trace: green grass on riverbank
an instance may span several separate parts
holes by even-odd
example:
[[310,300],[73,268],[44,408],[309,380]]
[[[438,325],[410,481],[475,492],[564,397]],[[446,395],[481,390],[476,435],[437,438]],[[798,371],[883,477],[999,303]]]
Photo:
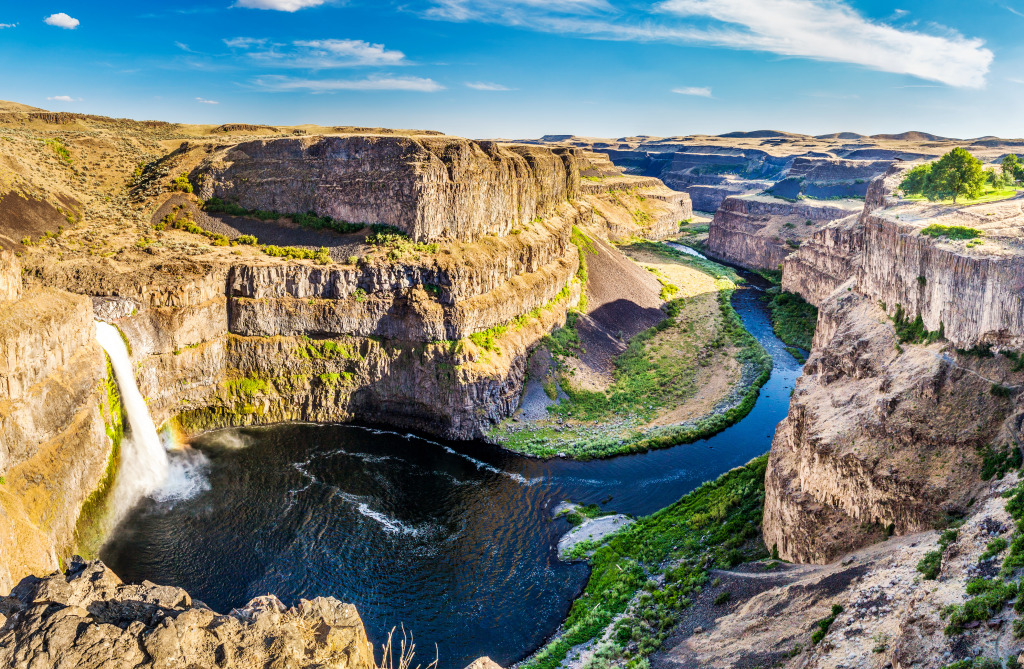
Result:
[[588,561],[593,570],[583,593],[574,603],[558,636],[519,666],[523,669],[555,669],[574,647],[600,637],[613,625],[608,643],[602,649],[603,654],[624,659],[626,668],[635,669],[645,666],[647,656],[658,649],[708,579],[707,570],[728,567],[769,556],[760,539],[767,454],[706,483],[667,508],[643,518],[597,545],[580,544],[576,549],[594,551]]
[[[785,292],[780,292],[773,294],[769,293],[766,297],[770,312],[770,318],[774,333],[789,347],[795,347],[807,351],[811,350],[817,319],[818,309],[796,294]],[[802,356],[799,352],[789,351],[799,360]]]
[[[570,379],[562,379],[563,400],[548,411],[564,422],[515,425],[509,431],[507,423],[496,426],[489,435],[493,441],[511,450],[547,458],[561,453],[577,459],[593,459],[688,443],[713,435],[745,417],[754,406],[760,389],[769,378],[772,365],[770,356],[744,327],[730,302],[734,288],[743,280],[730,268],[676,251],[658,243],[639,241],[623,249],[650,252],[688,266],[712,277],[717,291],[700,298],[679,298],[666,304],[667,320],[631,338],[626,351],[615,360],[614,382],[604,392],[574,388]],[[651,422],[658,414],[681,404],[697,391],[694,380],[699,370],[725,354],[733,356],[745,370],[745,385],[736,390],[729,405],[698,419],[681,424],[651,427]],[[704,329],[712,323],[706,318],[687,320],[686,307],[708,297],[715,324],[707,334]],[[580,340],[571,330],[575,321],[571,320],[566,328],[551,335],[552,342]],[[557,354],[560,349],[549,344],[549,350]]]

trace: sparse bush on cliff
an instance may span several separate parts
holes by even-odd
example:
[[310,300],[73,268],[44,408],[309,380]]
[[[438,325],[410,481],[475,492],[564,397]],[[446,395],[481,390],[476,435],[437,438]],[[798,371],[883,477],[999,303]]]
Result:
[[187,173],[183,173],[173,179],[169,188],[174,192],[193,193],[193,187],[189,180]]
[[929,345],[944,338],[944,324],[940,322],[939,331],[930,331],[925,327],[921,314],[917,315],[913,321],[909,319],[901,304],[897,304],[895,313],[892,319],[899,344],[922,344]]
[[964,226],[950,226],[934,223],[921,230],[921,234],[932,237],[943,237],[955,240],[968,240],[977,238],[982,236],[982,231],[978,229]]
[[44,140],[44,143],[51,148],[60,160],[70,166],[74,162],[70,152],[66,146],[58,138],[51,138]]
[[831,626],[834,622],[837,616],[843,611],[843,606],[833,603],[830,615],[816,623],[818,629],[813,632],[811,639],[812,643],[816,644],[820,642],[828,632]]

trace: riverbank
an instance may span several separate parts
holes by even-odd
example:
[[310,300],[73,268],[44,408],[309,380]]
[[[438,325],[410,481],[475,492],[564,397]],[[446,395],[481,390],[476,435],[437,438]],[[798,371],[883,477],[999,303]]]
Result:
[[645,667],[646,658],[658,648],[682,615],[706,586],[711,568],[729,568],[744,562],[769,557],[759,537],[764,495],[764,477],[768,458],[765,454],[704,484],[669,507],[641,519],[603,541],[577,545],[576,551],[593,550],[589,563],[592,571],[582,595],[575,601],[564,624],[552,640],[518,666],[522,669],[554,669],[589,644],[588,654],[626,659],[626,667]]
[[745,281],[732,269],[654,242],[635,242],[618,248],[657,279],[664,301],[664,319],[614,348],[614,336],[594,337],[590,314],[578,314],[548,338],[530,361],[528,380],[518,412],[489,431],[489,440],[515,452],[540,457],[599,458],[692,442],[715,434],[746,416],[771,372],[771,357],[744,327],[730,300]]

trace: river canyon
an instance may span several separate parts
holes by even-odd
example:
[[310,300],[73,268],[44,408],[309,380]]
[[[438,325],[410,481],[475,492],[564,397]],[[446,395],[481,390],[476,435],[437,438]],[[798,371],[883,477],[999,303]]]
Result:
[[[941,667],[976,657],[1016,657],[1022,648],[1015,609],[1024,382],[1024,196],[957,205],[906,198],[899,188],[909,168],[962,144],[993,165],[1014,148],[1013,140],[755,133],[667,138],[470,140],[428,131],[346,127],[200,126],[54,113],[9,105],[0,116],[0,245],[0,592],[0,658],[16,666],[378,666],[389,629],[403,627],[416,635],[416,663],[511,667]],[[978,233],[967,239],[923,232],[960,227]]]

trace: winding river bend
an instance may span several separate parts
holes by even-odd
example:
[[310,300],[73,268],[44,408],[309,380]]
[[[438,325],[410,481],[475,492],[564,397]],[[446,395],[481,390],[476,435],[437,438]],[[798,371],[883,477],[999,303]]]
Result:
[[400,623],[416,634],[419,661],[430,662],[436,642],[442,669],[459,669],[483,654],[506,666],[525,657],[556,630],[589,575],[586,565],[560,562],[554,546],[569,524],[552,518],[552,508],[562,500],[601,504],[604,510],[639,515],[662,509],[698,485],[769,450],[776,423],[786,416],[790,392],[802,368],[774,336],[757,286],[737,289],[732,301],[743,322],[772,355],[775,369],[749,416],[708,440],[658,451],[591,462],[533,460],[478,443],[449,444],[413,436],[346,425],[291,424],[266,428],[229,430],[205,435],[193,444],[208,457],[208,489],[191,499],[155,501],[149,497],[133,510],[104,549],[102,557],[124,580],[176,584],[217,610],[226,611],[262,594],[274,593],[287,604],[327,594],[356,605],[374,643]]

